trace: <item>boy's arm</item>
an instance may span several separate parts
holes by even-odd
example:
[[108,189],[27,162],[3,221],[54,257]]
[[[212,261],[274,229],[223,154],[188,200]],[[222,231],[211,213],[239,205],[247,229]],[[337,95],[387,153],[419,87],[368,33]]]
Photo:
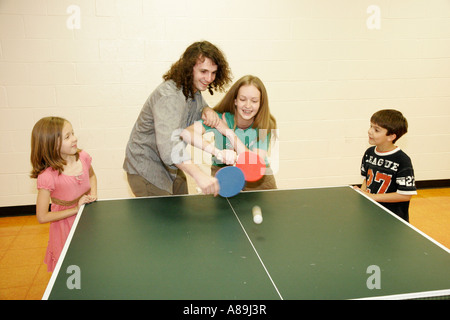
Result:
[[410,201],[410,200],[412,196],[410,195],[403,195],[396,192],[391,192],[393,193],[377,194],[372,194],[368,193],[369,197],[378,202],[386,202],[390,203],[401,202],[405,202]]
[[[365,194],[375,201],[380,202],[386,202],[390,203],[401,202],[405,202],[410,201],[410,200],[412,196],[410,195],[403,195],[396,192],[380,194],[372,194],[367,191],[366,180],[367,179],[364,179],[360,189],[361,191],[365,192]],[[357,187],[354,188],[357,189]]]
[[361,186],[361,190],[365,192],[367,192],[366,178],[365,180],[364,178],[362,185]]
[[367,191],[366,183],[366,179],[364,179],[361,185],[361,187],[359,187],[356,185],[353,186],[353,189],[361,191],[366,193]]

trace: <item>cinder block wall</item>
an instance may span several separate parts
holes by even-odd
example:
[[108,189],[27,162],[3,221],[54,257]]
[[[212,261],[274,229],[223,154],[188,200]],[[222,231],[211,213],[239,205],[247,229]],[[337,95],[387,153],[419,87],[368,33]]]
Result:
[[[37,192],[35,180],[29,178],[30,133],[34,123],[42,117],[50,115],[62,116],[70,120],[79,139],[79,145],[93,156],[93,165],[97,173],[100,198],[114,198],[131,196],[122,167],[125,146],[135,120],[146,98],[161,81],[161,76],[192,42],[205,39],[214,43],[225,52],[236,80],[246,74],[258,75],[268,88],[271,109],[278,122],[280,140],[272,156],[275,166],[277,183],[280,188],[296,188],[360,183],[359,168],[362,155],[368,146],[367,137],[370,115],[382,108],[397,108],[409,119],[410,131],[397,142],[412,158],[417,180],[450,179],[450,2],[446,0],[370,0],[317,0],[313,1],[285,0],[205,1],[159,0],[0,0],[0,206],[34,204]],[[213,106],[222,95],[204,96]]]

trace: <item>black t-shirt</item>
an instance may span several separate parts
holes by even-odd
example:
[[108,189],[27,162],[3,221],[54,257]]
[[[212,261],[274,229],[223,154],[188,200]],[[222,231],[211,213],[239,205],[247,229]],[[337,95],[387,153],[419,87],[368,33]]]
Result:
[[[399,147],[389,152],[380,152],[376,151],[376,146],[367,149],[362,159],[361,174],[366,180],[366,185],[369,192],[373,194],[391,193],[396,192],[403,195],[414,195],[418,193],[415,186],[414,172],[411,160]],[[409,201],[404,202],[388,203],[379,202],[385,207],[405,220],[409,222]]]

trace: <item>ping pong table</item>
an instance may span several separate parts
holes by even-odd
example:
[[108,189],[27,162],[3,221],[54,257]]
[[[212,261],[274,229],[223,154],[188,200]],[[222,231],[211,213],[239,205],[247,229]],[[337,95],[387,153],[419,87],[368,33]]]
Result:
[[[359,299],[369,298],[398,299],[450,296],[450,251],[352,188],[344,185],[340,187],[243,192],[231,198],[198,195],[102,200],[84,206],[78,215],[52,277],[42,299],[101,299],[236,300]],[[264,221],[258,225],[252,221],[252,207],[256,205],[261,206]]]

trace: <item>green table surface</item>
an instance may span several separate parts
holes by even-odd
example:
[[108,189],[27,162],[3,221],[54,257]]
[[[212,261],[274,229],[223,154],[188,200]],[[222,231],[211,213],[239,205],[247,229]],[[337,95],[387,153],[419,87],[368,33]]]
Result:
[[[450,255],[449,251],[349,187],[243,192],[231,199],[199,195],[97,201],[84,207],[73,226],[73,236],[69,238],[67,252],[62,255],[44,296],[45,299],[209,299],[215,300],[330,299],[352,299],[378,297],[391,298],[450,294]],[[369,289],[366,282],[373,273],[368,268],[373,265],[379,267],[378,282],[381,288]],[[69,266],[77,266],[80,289],[68,287],[67,281],[74,274]],[[256,205],[261,206],[264,220],[259,226],[253,222],[252,208]]]

